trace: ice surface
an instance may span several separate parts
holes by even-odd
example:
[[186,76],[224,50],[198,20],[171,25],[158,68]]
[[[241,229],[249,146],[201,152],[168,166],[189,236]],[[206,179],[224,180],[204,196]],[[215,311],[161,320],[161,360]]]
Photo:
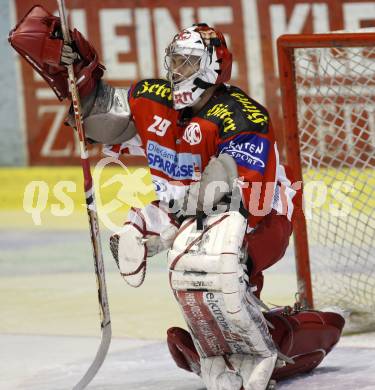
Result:
[[[70,390],[86,371],[94,357],[99,344],[99,338],[81,336],[97,334],[99,322],[92,260],[87,231],[3,231],[0,236],[0,286],[2,318],[0,325],[0,390]],[[201,390],[205,387],[198,377],[178,368],[170,357],[166,344],[160,340],[139,340],[138,337],[152,337],[156,334],[165,335],[166,327],[179,325],[176,308],[164,277],[165,262],[155,258],[144,286],[138,290],[127,289],[115,270],[107,245],[108,233],[104,232],[103,237],[107,275],[115,337],[130,334],[131,338],[114,338],[107,358],[98,374],[88,388],[100,390]],[[295,378],[278,384],[278,389],[289,390],[371,390],[375,389],[375,334],[365,334],[358,336],[346,336],[313,373]],[[267,304],[288,303],[288,299],[293,300],[296,289],[291,246],[284,260],[267,271],[264,298]],[[65,250],[68,242],[69,251]]]
[[[0,335],[0,343],[2,347],[0,353],[0,389],[9,390],[62,390],[71,389],[90,364],[99,342],[98,338],[10,335]],[[113,339],[109,354],[100,371],[88,388],[95,390],[203,390],[204,386],[198,377],[180,369],[175,365],[164,342],[120,339]],[[308,375],[302,375],[290,380],[279,383],[277,388],[281,390],[299,390],[303,388],[310,390],[373,390],[375,386],[375,333],[365,335],[344,337],[337,347],[331,352],[317,369]]]

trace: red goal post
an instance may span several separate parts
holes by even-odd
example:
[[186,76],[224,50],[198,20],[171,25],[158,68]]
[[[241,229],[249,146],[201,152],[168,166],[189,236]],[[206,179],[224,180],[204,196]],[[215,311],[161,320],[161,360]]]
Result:
[[344,183],[352,183],[351,192],[343,192],[351,208],[346,218],[331,215],[332,206],[327,203],[307,218],[306,211],[296,210],[294,229],[297,281],[301,302],[310,307],[328,305],[341,306],[360,317],[363,311],[366,318],[359,327],[366,328],[375,324],[375,237],[374,214],[375,129],[375,31],[349,33],[341,32],[324,34],[282,35],[277,42],[282,105],[284,122],[283,131],[286,150],[286,163],[292,170],[295,180],[304,182],[304,188],[313,181],[327,185],[332,200],[338,194],[332,192],[332,186],[336,188],[339,178]]

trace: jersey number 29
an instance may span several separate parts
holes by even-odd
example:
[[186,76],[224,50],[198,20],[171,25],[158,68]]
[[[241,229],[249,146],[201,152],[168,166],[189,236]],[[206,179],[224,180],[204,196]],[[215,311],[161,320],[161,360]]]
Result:
[[157,115],[154,115],[153,120],[154,118],[154,123],[149,126],[147,130],[154,133],[159,136],[164,136],[167,130],[171,124],[171,121],[164,119],[161,117]]

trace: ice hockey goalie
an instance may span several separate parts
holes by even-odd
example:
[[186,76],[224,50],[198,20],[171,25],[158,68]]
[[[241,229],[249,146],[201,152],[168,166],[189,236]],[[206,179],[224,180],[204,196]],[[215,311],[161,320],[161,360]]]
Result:
[[272,124],[266,109],[239,88],[228,84],[231,74],[232,56],[220,31],[203,23],[184,29],[172,38],[165,55],[167,78],[135,81],[129,88],[114,88],[101,79],[105,69],[99,62],[96,51],[77,30],[72,31],[73,43],[69,46],[63,44],[59,19],[39,6],[34,6],[10,33],[9,42],[46,80],[60,99],[69,98],[65,65],[73,63],[82,99],[86,136],[91,142],[105,144],[110,155],[119,155],[123,152],[141,154],[146,157],[159,200],[142,209],[132,209],[122,229],[112,235],[110,245],[121,274],[128,283],[136,287],[141,285],[146,275],[147,259],[167,248],[170,286],[185,318],[188,330],[170,328],[167,335],[170,352],[177,365],[201,376],[208,390],[262,390],[273,387],[274,381],[312,370],[317,366],[338,341],[345,321],[339,314],[285,307],[268,311],[259,300],[263,282],[263,271],[283,257],[292,231],[293,209],[298,206],[299,194],[285,168],[280,162]]

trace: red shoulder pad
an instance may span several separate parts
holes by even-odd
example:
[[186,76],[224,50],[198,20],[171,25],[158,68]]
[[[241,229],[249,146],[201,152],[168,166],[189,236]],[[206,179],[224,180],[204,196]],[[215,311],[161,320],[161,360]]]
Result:
[[[51,14],[41,6],[38,5],[31,8],[29,12],[24,16],[14,29],[10,31],[8,40],[13,48],[24,58],[28,61],[31,65],[46,81],[54,91],[57,97],[61,100],[70,96],[68,84],[67,68],[60,64],[61,51],[64,43],[62,37],[60,19]],[[94,88],[97,82],[102,76],[105,68],[99,63],[98,56],[95,50],[79,31],[75,30],[70,32],[73,41],[73,45],[82,58],[74,64],[74,69],[77,80],[77,84],[81,97],[87,96]]]

